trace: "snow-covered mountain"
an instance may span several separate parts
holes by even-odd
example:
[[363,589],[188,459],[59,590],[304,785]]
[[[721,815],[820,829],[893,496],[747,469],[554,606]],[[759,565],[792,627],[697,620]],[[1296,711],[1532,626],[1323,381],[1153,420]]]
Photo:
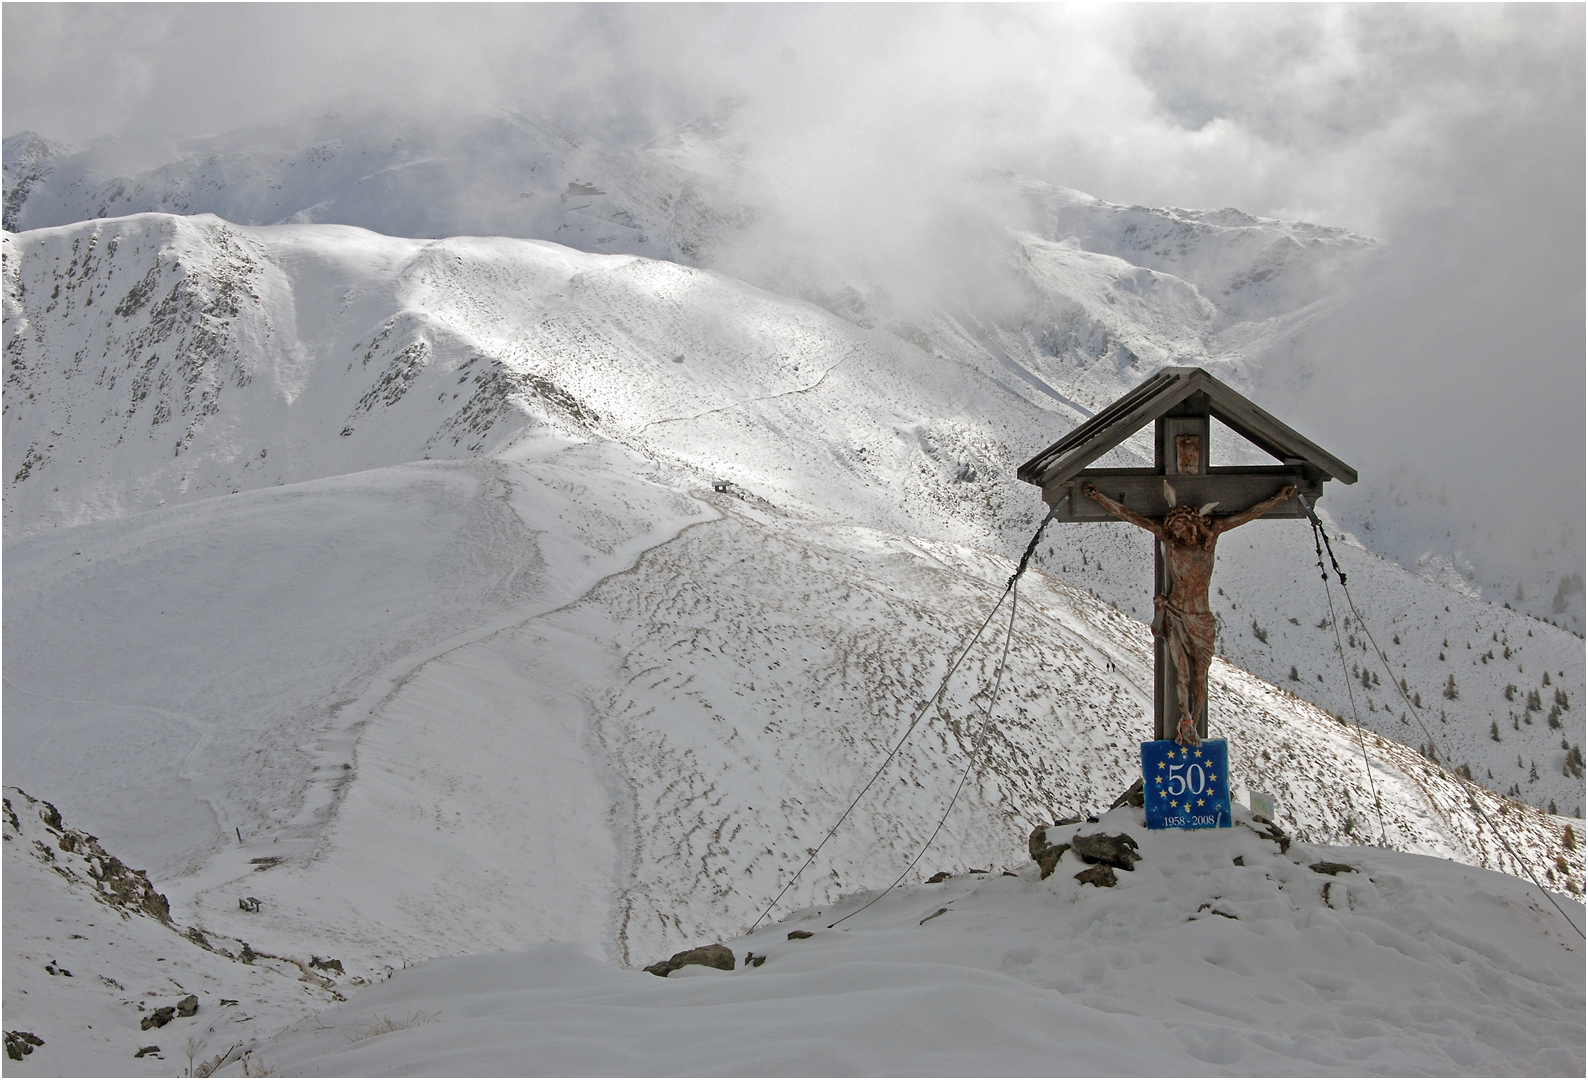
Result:
[[[710,267],[756,229],[756,215],[666,216],[686,181],[732,204],[721,129],[704,127],[624,157],[582,146],[529,118],[459,131],[456,154],[377,144],[350,124],[318,182],[279,181],[306,163],[289,132],[206,143],[204,167],[137,173],[112,207],[92,160],[40,142],[7,143],[7,211],[25,230],[4,235],[5,782],[10,785],[6,879],[26,880],[26,905],[7,904],[7,1016],[45,1041],[14,1070],[168,1070],[173,1050],[131,1057],[170,980],[208,995],[180,1025],[216,1053],[257,1044],[293,1010],[365,988],[420,960],[558,943],[627,968],[743,932],[805,859],[932,696],[956,652],[991,609],[1043,510],[1015,466],[1166,362],[1196,362],[1249,389],[1254,357],[1328,306],[1334,281],[1376,248],[1353,234],[1240,216],[1122,208],[1014,177],[990,178],[1021,204],[997,305],[952,307],[810,276],[794,261],[754,284]],[[1579,638],[1381,559],[1329,521],[1339,556],[1390,673],[1422,701],[1444,758],[1490,788],[1475,815],[1461,780],[1412,748],[1427,738],[1391,695],[1357,624],[1330,612],[1301,523],[1255,522],[1221,546],[1213,727],[1231,742],[1234,787],[1271,792],[1295,844],[1375,845],[1538,878],[1580,920],[1583,668]],[[887,884],[932,835],[968,765],[970,778],[913,878],[984,867],[1033,878],[1026,840],[1034,826],[1105,811],[1138,770],[1151,684],[1149,545],[1128,526],[1049,526],[1011,624],[998,619],[774,917]],[[497,236],[401,239],[454,230],[490,201],[460,196],[466,164],[496,140],[560,184],[614,191],[637,223],[608,246]],[[110,940],[90,886],[59,871],[63,815],[167,896],[170,922],[144,913]],[[456,196],[384,235],[305,212],[311,205],[408,213],[431,189]],[[1448,879],[1393,852],[1360,853],[1374,873],[1415,880],[1388,904],[1403,914]],[[523,228],[544,231],[580,212],[567,187]],[[1546,902],[1521,883],[1486,886],[1505,910]],[[1543,905],[1493,940],[1529,933],[1560,914]],[[988,910],[1026,919],[1024,901],[987,889]],[[247,1018],[222,1012],[235,984],[255,996]],[[913,890],[872,910],[914,913],[926,894]],[[1538,1069],[1579,1069],[1569,1052],[1525,1059]],[[271,1045],[297,1063],[320,1051],[312,1041]],[[106,217],[158,195],[166,212]],[[1141,438],[1104,463],[1144,464]],[[1251,460],[1255,451],[1225,439],[1221,460]],[[1348,887],[1347,911],[1385,896]],[[1007,625],[1009,661],[991,709]]]
[[241,224],[338,222],[400,237],[502,236],[543,238],[585,250],[636,254],[692,262],[742,215],[708,175],[676,168],[662,155],[610,149],[551,120],[514,110],[472,109],[435,115],[362,111],[350,107],[298,115],[164,149],[105,140],[78,151],[26,131],[5,139],[6,230],[17,231],[144,212],[216,215]]
[[[1208,367],[1237,388],[1286,407],[1306,400],[1314,373],[1295,359],[1297,343],[1330,323],[1348,291],[1380,262],[1381,244],[1342,229],[1253,217],[1233,209],[1206,211],[1120,206],[1054,185],[997,172],[959,178],[957,208],[912,248],[881,221],[865,224],[872,243],[904,245],[888,254],[837,257],[778,205],[742,101],[726,100],[713,112],[638,150],[615,149],[534,114],[458,101],[404,113],[348,102],[174,145],[107,139],[76,149],[22,131],[5,142],[5,223],[11,232],[137,212],[210,213],[238,224],[337,222],[402,237],[501,236],[550,240],[590,252],[639,254],[723,271],[770,290],[814,302],[865,328],[879,328],[941,354],[966,354],[1016,380],[1025,394],[1051,395],[1062,382],[1084,409],[1103,404],[1165,362]],[[1429,580],[1584,632],[1586,595],[1569,536],[1526,561],[1498,554],[1487,531],[1448,501],[1438,481],[1377,461],[1359,489],[1343,497],[1341,524],[1369,548]]]
[[[630,256],[602,256],[510,239],[402,240],[330,225],[241,228],[212,218],[146,215],[6,236],[5,526],[16,537],[178,503],[428,459],[474,460],[533,434],[561,430],[614,442],[701,480],[727,481],[784,515],[946,540],[1018,556],[1042,511],[1036,490],[1014,481],[1015,466],[1086,414],[1079,401],[1103,396],[1108,365],[1055,360],[1039,372],[994,360],[963,322],[937,325],[937,352],[708,271]],[[1440,720],[1435,737],[1452,765],[1467,764],[1483,784],[1570,813],[1583,803],[1569,748],[1581,744],[1581,643],[1547,624],[1432,585],[1346,541],[1335,544],[1391,670]],[[1226,541],[1215,600],[1226,656],[1349,717],[1390,737],[1414,745],[1426,743],[1344,608],[1332,617],[1304,524],[1257,522]],[[1150,610],[1150,545],[1128,525],[1051,527],[1038,563],[1141,618]],[[1138,357],[1111,371],[1115,391],[1147,364]],[[1115,454],[1123,464],[1146,461],[1139,438]],[[1348,658],[1340,665],[1331,617],[1339,621]],[[1163,309],[1145,303],[1137,327]]]

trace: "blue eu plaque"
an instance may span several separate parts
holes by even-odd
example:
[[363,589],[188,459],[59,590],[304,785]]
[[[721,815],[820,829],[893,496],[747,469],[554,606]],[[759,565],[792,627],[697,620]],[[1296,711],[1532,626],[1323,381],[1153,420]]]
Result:
[[1141,743],[1146,824],[1149,829],[1228,828],[1232,825],[1227,764],[1227,743],[1223,740],[1207,740],[1197,747],[1182,747],[1172,739]]

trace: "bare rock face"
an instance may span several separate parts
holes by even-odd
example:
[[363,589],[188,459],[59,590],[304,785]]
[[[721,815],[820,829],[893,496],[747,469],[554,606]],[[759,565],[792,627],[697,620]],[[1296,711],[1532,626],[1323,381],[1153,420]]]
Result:
[[671,972],[687,965],[700,965],[725,970],[733,970],[735,966],[735,957],[732,951],[719,943],[677,953],[669,959],[646,967],[642,970],[665,978]]
[[1140,859],[1134,839],[1125,834],[1110,836],[1100,833],[1089,836],[1076,836],[1072,842],[1073,850],[1089,863],[1099,863],[1127,871],[1133,871],[1134,863]]

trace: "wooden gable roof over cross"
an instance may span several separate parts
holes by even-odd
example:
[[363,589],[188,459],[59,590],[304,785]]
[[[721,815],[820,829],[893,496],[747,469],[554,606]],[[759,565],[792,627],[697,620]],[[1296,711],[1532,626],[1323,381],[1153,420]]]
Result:
[[[1166,367],[1021,466],[1018,478],[1042,487],[1045,501],[1055,507],[1069,496],[1053,517],[1061,521],[1103,520],[1108,515],[1093,502],[1079,497],[1079,485],[1088,480],[1140,514],[1160,516],[1173,505],[1216,506],[1209,512],[1217,516],[1239,513],[1292,482],[1309,504],[1321,495],[1323,482],[1334,478],[1351,485],[1357,481],[1357,471],[1200,368]],[[1277,465],[1209,467],[1208,452],[1211,416],[1279,460]],[[1155,464],[1151,469],[1086,468],[1149,423],[1155,423]],[[1268,514],[1272,517],[1301,517],[1305,510],[1294,501]]]

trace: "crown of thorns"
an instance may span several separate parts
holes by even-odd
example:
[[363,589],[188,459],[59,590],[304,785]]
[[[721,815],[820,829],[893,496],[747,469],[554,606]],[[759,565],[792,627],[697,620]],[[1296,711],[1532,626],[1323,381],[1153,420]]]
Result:
[[1165,526],[1171,526],[1182,521],[1197,527],[1205,527],[1205,519],[1197,508],[1188,506],[1176,506],[1165,515],[1163,522]]

